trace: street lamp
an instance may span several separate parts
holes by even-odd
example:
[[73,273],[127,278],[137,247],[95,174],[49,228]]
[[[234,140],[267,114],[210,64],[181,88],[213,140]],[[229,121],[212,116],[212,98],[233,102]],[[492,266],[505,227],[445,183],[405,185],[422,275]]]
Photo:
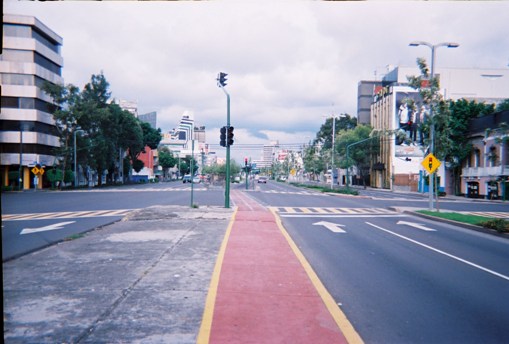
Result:
[[[455,48],[459,47],[459,43],[448,42],[444,42],[434,45],[430,43],[422,41],[414,41],[409,44],[409,46],[416,47],[422,45],[429,47],[431,49],[430,80],[433,80],[434,76],[434,68],[435,54],[435,50],[440,47]],[[429,153],[433,155],[434,149],[434,135],[433,108],[433,104],[431,104],[429,112],[430,124],[430,144]],[[433,203],[434,199],[433,192],[434,194],[434,180],[430,173],[429,180],[429,209],[430,211],[434,209]]]
[[77,160],[77,153],[76,136],[77,132],[84,132],[84,130],[78,129],[76,130],[75,130],[73,134],[74,136],[74,171],[75,175],[74,176],[74,187],[76,188],[78,184],[78,179]]

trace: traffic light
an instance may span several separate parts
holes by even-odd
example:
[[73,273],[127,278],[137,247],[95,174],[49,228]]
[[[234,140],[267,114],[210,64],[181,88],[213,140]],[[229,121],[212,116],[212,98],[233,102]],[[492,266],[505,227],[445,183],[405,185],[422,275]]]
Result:
[[234,128],[233,126],[229,126],[228,128],[227,126],[227,146],[229,146],[233,145],[234,141],[233,139],[234,135]]
[[220,144],[222,147],[226,147],[226,127],[222,127],[220,130]]
[[227,81],[226,77],[228,74],[221,72],[220,72],[217,79],[219,88],[220,87],[223,87],[227,85],[226,82]]
[[244,162],[245,160],[245,166],[249,165],[248,164],[248,159],[246,156]]

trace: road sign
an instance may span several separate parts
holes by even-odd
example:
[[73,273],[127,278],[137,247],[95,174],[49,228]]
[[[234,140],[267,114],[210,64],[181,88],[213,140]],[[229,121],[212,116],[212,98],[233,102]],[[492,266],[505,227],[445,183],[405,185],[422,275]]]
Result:
[[34,166],[31,170],[34,175],[38,175],[39,173],[39,168],[35,167]]
[[439,160],[432,154],[431,153],[427,155],[421,163],[421,164],[429,174],[431,174],[435,172],[441,164]]

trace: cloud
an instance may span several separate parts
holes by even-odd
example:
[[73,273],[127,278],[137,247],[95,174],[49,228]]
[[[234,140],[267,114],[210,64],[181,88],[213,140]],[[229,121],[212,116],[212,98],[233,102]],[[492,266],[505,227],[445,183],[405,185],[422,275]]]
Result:
[[220,127],[226,124],[226,97],[216,84],[217,72],[229,73],[227,90],[231,96],[231,120],[239,143],[261,144],[273,140],[292,142],[307,142],[306,136],[314,136],[325,119],[324,115],[345,113],[357,115],[357,85],[360,80],[380,79],[390,65],[415,66],[416,57],[429,58],[430,49],[407,47],[413,39],[434,42],[457,41],[461,48],[439,53],[438,65],[452,67],[481,67],[506,68],[509,61],[509,24],[505,17],[509,9],[508,2],[473,2],[457,1],[435,2],[387,2],[383,1],[351,2],[301,1],[267,2],[80,2],[32,2],[8,0],[4,4],[4,13],[34,15],[64,38],[64,80],[82,88],[92,75],[104,71],[114,98],[138,101],[140,113],[158,111],[158,124],[165,132],[175,127],[184,111],[193,111],[197,125],[207,126],[207,135],[214,143]]

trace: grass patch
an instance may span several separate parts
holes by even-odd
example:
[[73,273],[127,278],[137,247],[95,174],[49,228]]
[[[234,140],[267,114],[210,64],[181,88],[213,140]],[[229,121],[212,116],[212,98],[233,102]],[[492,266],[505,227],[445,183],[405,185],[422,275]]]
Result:
[[497,230],[499,232],[509,232],[509,221],[502,219],[495,219],[490,217],[478,216],[474,215],[457,213],[453,212],[439,212],[424,210],[420,210],[416,212],[423,214],[435,217],[446,219],[469,224]]

